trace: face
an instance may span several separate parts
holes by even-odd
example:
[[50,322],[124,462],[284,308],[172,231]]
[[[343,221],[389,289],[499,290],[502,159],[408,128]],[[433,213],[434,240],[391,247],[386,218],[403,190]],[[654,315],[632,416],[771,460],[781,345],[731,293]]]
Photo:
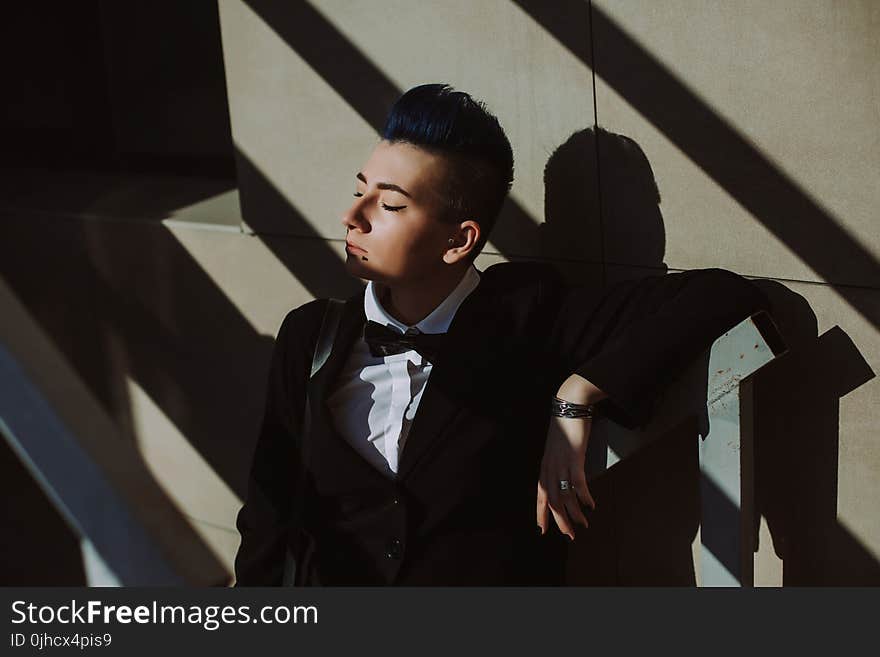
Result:
[[353,203],[341,220],[346,229],[346,266],[352,275],[385,284],[414,283],[435,276],[449,266],[450,237],[458,244],[460,226],[443,220],[443,184],[448,164],[444,158],[409,144],[380,141],[356,177]]

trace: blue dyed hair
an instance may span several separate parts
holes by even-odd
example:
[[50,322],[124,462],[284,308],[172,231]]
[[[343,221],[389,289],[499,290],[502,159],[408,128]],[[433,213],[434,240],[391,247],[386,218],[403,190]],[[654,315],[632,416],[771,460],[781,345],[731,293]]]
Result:
[[482,237],[474,252],[474,256],[482,249],[494,225],[513,180],[513,154],[511,146],[496,116],[490,113],[483,102],[474,100],[468,93],[454,90],[449,84],[424,84],[408,90],[392,106],[382,132],[382,138],[392,143],[404,142],[446,157],[450,163],[446,192],[447,210],[444,218],[452,223],[472,219],[481,225]]

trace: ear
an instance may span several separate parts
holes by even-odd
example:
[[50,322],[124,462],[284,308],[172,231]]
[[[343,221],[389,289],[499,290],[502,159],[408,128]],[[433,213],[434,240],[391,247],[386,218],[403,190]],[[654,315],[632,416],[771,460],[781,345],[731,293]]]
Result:
[[478,222],[472,220],[468,220],[459,224],[456,231],[451,235],[447,244],[443,259],[448,264],[454,264],[463,260],[470,258],[481,238],[481,229]]

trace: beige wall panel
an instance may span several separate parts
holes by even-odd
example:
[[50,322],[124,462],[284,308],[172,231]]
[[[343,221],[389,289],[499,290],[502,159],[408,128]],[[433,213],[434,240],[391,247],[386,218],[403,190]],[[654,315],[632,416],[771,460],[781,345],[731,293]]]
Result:
[[[505,213],[490,251],[530,255],[553,252],[569,257],[597,259],[599,252],[595,205],[568,209],[591,223],[578,234],[578,242],[541,240],[535,227],[544,217],[544,168],[553,152],[575,132],[593,126],[591,70],[514,4],[506,1],[418,3],[390,0],[379,3],[322,0],[307,4],[294,18],[314,22],[317,33],[332,33],[335,44],[344,43],[333,65],[353,77],[366,70],[380,81],[375,90],[363,89],[358,93],[376,95],[391,90],[393,97],[416,84],[444,81],[481,99],[497,114],[514,147],[515,163],[514,204]],[[258,13],[241,0],[222,0],[220,6],[233,136],[237,146],[305,220],[305,226],[280,226],[279,231],[340,239],[344,232],[339,220],[354,190],[354,177],[376,142],[380,119],[368,123],[362,116],[376,116],[374,98],[364,99],[338,84],[335,90],[312,64],[322,56],[309,50],[309,64],[287,42],[302,42],[306,37],[284,24],[290,17]],[[594,188],[594,167],[581,166],[592,161],[595,154],[585,151],[568,184]],[[583,50],[589,52],[587,15],[581,8],[576,18],[583,21]],[[260,233],[245,204],[245,220]],[[268,3],[253,2],[258,10]]]
[[281,36],[245,3],[238,0],[223,0],[219,3],[231,123],[234,145],[290,203],[325,237],[342,238],[345,233],[339,219],[341,211],[354,189],[353,176],[368,154],[375,140],[375,132],[284,40]]
[[[634,0],[599,0],[594,3],[594,41],[597,75],[597,112],[599,125],[632,138],[641,146],[653,168],[659,186],[666,229],[666,264],[678,268],[721,266],[759,276],[880,286],[880,269],[876,265],[880,242],[876,210],[880,202],[880,58],[880,4],[869,1],[704,2],[697,0],[666,0],[652,4]],[[608,244],[608,260],[642,263],[624,242]],[[702,161],[712,160],[722,174],[717,182],[690,156],[702,147]],[[685,88],[651,87],[662,77],[657,67],[665,67]],[[687,146],[669,137],[676,130],[701,136],[700,144]],[[663,117],[666,128],[653,125],[646,116]],[[768,220],[779,225],[779,237],[763,225]],[[628,100],[638,97],[642,107],[632,106]],[[693,132],[683,121],[693,116]],[[634,55],[640,45],[649,56]],[[613,71],[625,59],[627,68]],[[607,209],[616,199],[603,199]],[[621,45],[631,38],[638,46]],[[713,119],[700,114],[703,107]]]
[[230,585],[234,578],[234,561],[240,542],[240,535],[234,526],[228,527],[222,527],[190,518],[192,526],[213,552],[229,573]]
[[[313,299],[313,295],[296,277],[296,266],[315,270],[315,265],[309,262],[309,251],[316,246],[313,239],[274,238],[264,241],[252,235],[195,229],[190,227],[170,226],[173,235],[241,313],[259,333],[274,337],[284,317],[289,310]],[[285,251],[291,254],[290,261],[294,269],[294,273],[267,247],[267,241],[274,246],[281,244]],[[342,268],[343,258],[341,246],[331,242],[331,247],[338,256],[338,265]]]
[[761,516],[759,520],[758,537],[758,548],[755,553],[754,560],[754,586],[759,587],[783,587],[784,569],[784,563],[773,549],[772,537],[765,517]]
[[135,381],[128,379],[128,391],[134,425],[137,448],[156,480],[183,513],[190,517],[195,517],[214,524],[227,525],[234,519],[233,514],[242,502],[239,498],[214,471],[201,455],[194,449],[164,413]]

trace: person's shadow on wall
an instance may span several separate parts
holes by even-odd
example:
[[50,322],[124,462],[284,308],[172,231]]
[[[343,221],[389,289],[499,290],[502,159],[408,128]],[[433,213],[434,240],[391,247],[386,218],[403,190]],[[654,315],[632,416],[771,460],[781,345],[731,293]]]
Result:
[[[874,376],[858,349],[838,326],[818,337],[816,316],[805,299],[775,280],[757,280],[757,284],[771,301],[771,316],[790,350],[754,374],[756,526],[763,515],[772,537],[773,550],[782,563],[784,585],[876,585],[880,580],[880,564],[837,519],[839,420],[839,398]],[[590,529],[577,528],[577,539],[569,548],[567,583],[574,585],[695,585],[693,544],[700,525],[700,471],[696,435],[705,436],[708,422],[704,395],[688,407],[702,409],[663,438],[589,481],[598,508],[588,514]],[[602,240],[601,284],[610,285],[621,280],[666,273],[664,224],[660,206],[661,196],[649,160],[638,144],[628,137],[599,128],[577,131],[551,155],[545,168],[545,223],[536,227],[532,237],[542,257],[554,258],[565,277],[581,284],[597,284],[597,266],[577,262],[576,249],[597,233]],[[708,351],[699,370],[708,373]],[[695,385],[697,397],[707,387]]]

